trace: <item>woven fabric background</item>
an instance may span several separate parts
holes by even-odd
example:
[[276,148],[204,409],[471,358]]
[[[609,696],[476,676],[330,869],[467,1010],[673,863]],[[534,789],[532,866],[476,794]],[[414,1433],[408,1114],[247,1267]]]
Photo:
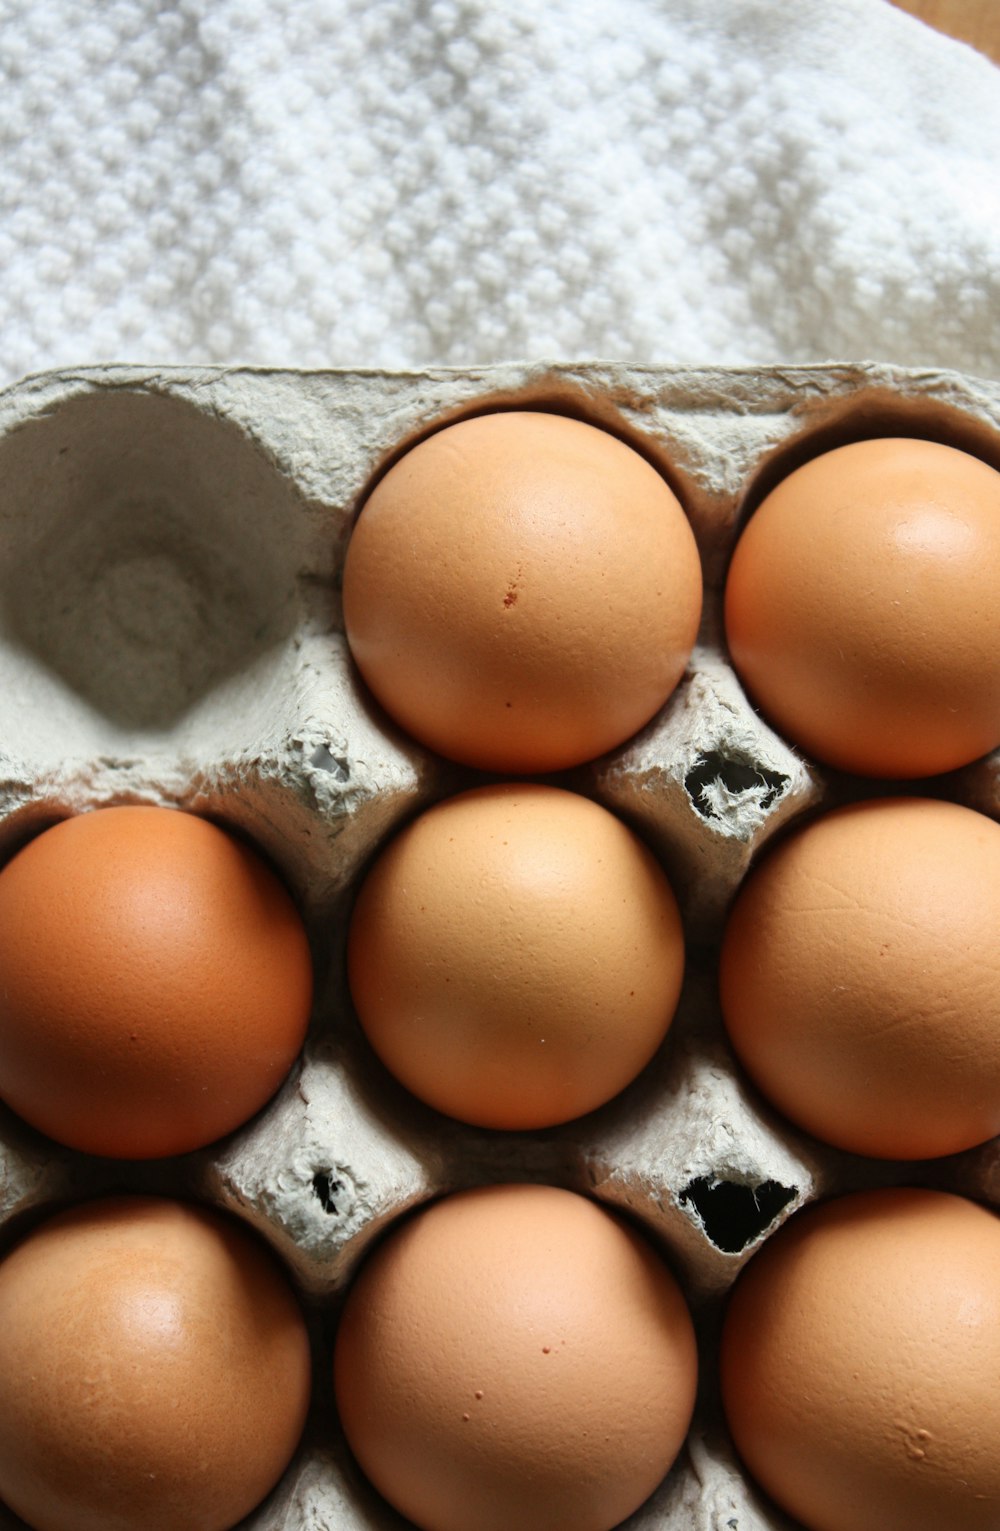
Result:
[[458,363],[515,356],[735,362],[867,357],[1000,373],[1000,70],[878,0],[342,0],[0,0],[0,378],[87,361],[234,362],[298,366]]

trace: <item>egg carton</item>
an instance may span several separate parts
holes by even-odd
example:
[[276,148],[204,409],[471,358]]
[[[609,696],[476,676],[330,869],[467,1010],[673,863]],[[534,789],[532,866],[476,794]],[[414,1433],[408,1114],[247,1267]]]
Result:
[[[331,1357],[339,1301],[368,1246],[395,1218],[428,1198],[474,1184],[516,1179],[565,1185],[631,1215],[663,1250],[685,1289],[699,1335],[702,1381],[687,1446],[659,1490],[626,1524],[631,1531],[773,1531],[791,1524],[745,1480],[725,1431],[714,1374],[723,1297],[747,1259],[795,1210],[819,1196],[874,1185],[925,1183],[1000,1203],[1000,1157],[994,1144],[927,1165],[876,1163],[820,1146],[776,1117],[742,1076],[724,1037],[714,973],[724,915],[752,860],[773,833],[809,810],[900,789],[824,771],[802,758],[753,711],[726,656],[721,613],[724,572],[741,523],[776,480],[812,454],[868,434],[926,435],[971,450],[1000,468],[1000,385],[951,373],[864,364],[735,369],[520,363],[411,372],[98,367],[33,377],[0,394],[0,696],[0,853],[5,857],[54,820],[102,804],[154,802],[206,814],[248,835],[280,869],[305,916],[317,970],[316,1000],[306,1050],[276,1099],[244,1128],[204,1151],[144,1165],[93,1159],[57,1147],[0,1107],[0,1222],[5,1243],[47,1208],[86,1195],[135,1189],[200,1199],[238,1216],[260,1233],[289,1267],[308,1311],[315,1349],[315,1399],[303,1446],[270,1498],[242,1524],[249,1531],[384,1531],[407,1524],[369,1488],[347,1453],[332,1404]],[[618,434],[648,456],[681,496],[698,540],[707,585],[702,629],[682,683],[650,725],[616,752],[550,780],[595,798],[636,827],[663,861],[684,913],[689,965],[678,1015],[659,1054],[623,1094],[585,1118],[544,1132],[502,1134],[464,1127],[419,1104],[390,1078],[363,1041],[346,989],[345,935],[352,899],[367,863],[398,825],[429,804],[486,778],[436,758],[394,728],[356,679],[343,634],[339,582],[352,521],[375,477],[423,433],[471,413],[512,406],[569,413]],[[1000,754],[918,788],[1000,816]],[[22,1524],[0,1508],[2,1531]]]

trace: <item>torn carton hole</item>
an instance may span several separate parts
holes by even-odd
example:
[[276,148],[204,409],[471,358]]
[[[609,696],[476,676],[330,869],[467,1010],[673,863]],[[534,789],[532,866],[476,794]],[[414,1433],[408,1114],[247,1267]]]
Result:
[[333,1177],[329,1171],[321,1170],[314,1174],[312,1180],[312,1190],[326,1213],[332,1216],[336,1216],[338,1212],[336,1195],[344,1189],[341,1181]]
[[795,1198],[796,1190],[771,1180],[753,1185],[698,1176],[681,1191],[679,1204],[692,1206],[699,1216],[708,1239],[722,1252],[735,1254],[740,1253],[764,1233],[779,1214]]
[[788,785],[789,776],[768,770],[751,761],[730,757],[714,751],[699,756],[685,777],[685,788],[697,812],[707,819],[725,819],[734,807],[754,806],[762,813],[768,810]]
[[310,763],[314,769],[322,770],[330,774],[338,781],[348,781],[350,774],[350,766],[348,760],[341,756],[335,756],[325,743],[320,743],[313,751],[310,757]]

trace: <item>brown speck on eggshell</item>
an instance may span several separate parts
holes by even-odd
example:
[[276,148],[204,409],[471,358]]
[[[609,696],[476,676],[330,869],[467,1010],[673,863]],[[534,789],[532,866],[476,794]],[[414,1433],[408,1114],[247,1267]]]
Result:
[[[653,1248],[623,1220],[586,1198],[548,1185],[496,1185],[451,1195],[406,1220],[368,1257],[348,1297],[336,1343],[335,1386],[341,1421],[362,1468],[390,1502],[425,1531],[609,1531],[640,1504],[661,1481],[681,1447],[693,1407],[697,1364],[692,1324],[679,1287]],[[454,1405],[471,1371],[489,1374],[489,1411],[470,1432],[456,1430]],[[550,1365],[538,1340],[556,1321],[570,1339],[558,1366]]]
[[683,674],[697,631],[701,607],[701,567],[694,536],[680,503],[662,476],[638,452],[604,430],[564,416],[534,411],[501,411],[458,422],[433,434],[408,451],[378,483],[362,509],[349,545],[343,581],[344,619],[351,651],[366,683],[396,722],[431,749],[467,765],[511,773],[545,772],[582,763],[624,742],[659,710]]

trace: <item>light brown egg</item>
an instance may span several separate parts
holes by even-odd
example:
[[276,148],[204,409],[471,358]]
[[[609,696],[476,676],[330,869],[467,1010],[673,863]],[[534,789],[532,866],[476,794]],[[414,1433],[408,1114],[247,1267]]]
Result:
[[507,410],[456,423],[423,440],[389,470],[364,505],[349,545],[343,583],[345,625],[353,656],[372,691],[395,721],[434,751],[472,766],[507,773],[544,772],[572,766],[613,748],[649,722],[681,678],[696,635],[701,607],[701,564],[689,523],[669,486],[641,455],[604,430],[555,414]]
[[0,873],[0,1097],[33,1126],[70,1147],[100,1155],[139,1159],[183,1153],[211,1142],[246,1121],[276,1092],[304,1041],[312,995],[311,956],[302,922],[286,890],[258,855],[240,841],[205,820],[167,808],[131,806],[97,810],[62,822],[26,845]]
[[463,1192],[440,1201],[391,1232],[364,1265],[348,1297],[336,1340],[335,1395],[347,1438],[363,1469],[386,1498],[423,1531],[607,1531],[641,1504],[663,1478],[682,1445],[693,1407],[697,1362],[692,1323],[678,1285],[654,1250],[624,1222],[588,1199],[547,1186],[508,1185]]
[[788,476],[757,508],[740,538],[729,571],[725,602],[726,634],[734,664],[754,701],[777,730],[814,758],[844,770],[877,777],[916,778],[960,767],[1000,745],[1000,474],[975,457],[938,443],[911,439],[875,439],[852,444],[819,456]]
[[720,991],[725,1022],[736,1053],[764,1094],[790,1119],[831,1144],[863,1154],[907,1160],[956,1153],[1000,1133],[1000,986],[998,980],[1000,913],[1000,824],[960,805],[923,799],[882,799],[856,804],[819,817],[767,853],[738,896],[725,930],[720,967]]
[[0,1264],[0,1498],[36,1531],[226,1531],[258,1504],[281,1477],[303,1430],[310,1394],[310,1355],[305,1323],[291,1289],[270,1251],[236,1222],[203,1208],[155,1198],[130,1197],[93,1201],[51,1218],[29,1234]]
[[751,1261],[731,1296],[723,1335],[721,1369],[724,1405],[734,1441],[749,1470],[770,1495],[808,1531],[995,1531],[1000,1521],[1000,1392],[1000,1224],[995,1213],[959,1197],[931,1191],[894,1189],[847,1195],[795,1216]]
[[381,854],[361,886],[347,943],[350,990],[362,1025],[380,1059],[407,1088],[443,1113],[483,1126],[508,1129],[538,1128],[569,1120],[604,1103],[627,1085],[651,1058],[666,1034],[678,1002],[684,967],[683,935],[677,904],[665,875],[648,849],[619,819],[588,799],[546,785],[508,784],[471,790],[436,805],[405,828]]

